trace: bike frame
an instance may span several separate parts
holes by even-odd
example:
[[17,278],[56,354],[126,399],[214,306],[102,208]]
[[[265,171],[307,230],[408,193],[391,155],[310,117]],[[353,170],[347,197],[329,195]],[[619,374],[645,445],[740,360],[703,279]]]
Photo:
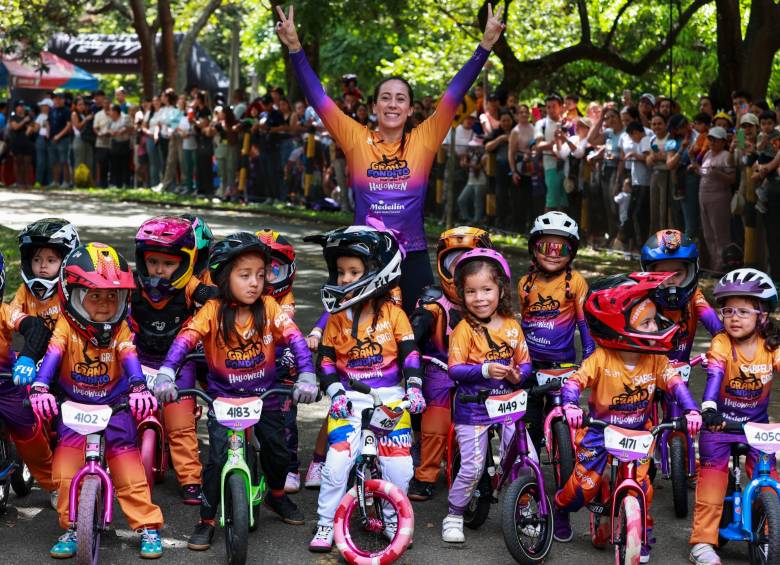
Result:
[[[610,523],[611,529],[610,542],[615,545],[615,522],[619,508],[619,504],[624,496],[628,496],[630,491],[636,491],[636,495],[639,499],[642,512],[642,536],[643,544],[647,544],[647,531],[646,527],[647,517],[647,511],[646,496],[636,479],[637,466],[636,461],[615,463],[616,459],[609,455],[611,467],[610,485],[611,493],[610,502],[611,506],[610,511]],[[620,483],[614,488],[612,488],[616,480],[616,476],[624,476]]]
[[147,428],[154,430],[157,440],[156,444],[157,448],[155,454],[154,471],[155,475],[162,473],[167,469],[167,447],[166,434],[162,422],[158,418],[156,413],[152,413],[137,424],[137,435],[139,439]]
[[251,473],[245,457],[245,448],[247,440],[252,436],[244,430],[236,430],[228,429],[227,440],[227,461],[221,470],[220,481],[220,526],[224,527],[225,519],[224,489],[228,476],[232,474],[239,474],[244,481],[250,507],[249,522],[250,527],[254,526],[254,518],[251,506],[259,505],[262,501],[266,490],[265,478],[261,476],[258,485],[252,484]]
[[86,435],[86,464],[76,473],[71,482],[69,493],[69,522],[74,524],[77,522],[78,500],[81,484],[85,478],[91,475],[97,476],[102,483],[103,491],[104,514],[103,521],[105,526],[112,522],[114,490],[112,482],[103,464],[101,456],[104,432]]
[[[666,430],[661,433],[659,441],[657,443],[657,448],[660,452],[661,468],[661,472],[665,479],[669,479],[671,472],[671,468],[669,452],[669,442],[673,433],[683,437],[686,443],[688,467],[688,476],[692,477],[696,475],[696,460],[695,445],[685,433]],[[656,406],[654,410],[654,421],[657,421],[658,409],[659,402],[663,407],[663,422],[668,422],[685,416],[684,411],[672,396],[664,392],[662,398],[656,401]]]
[[544,478],[540,465],[529,456],[529,452],[525,424],[519,417],[514,423],[515,429],[512,442],[508,446],[499,463],[499,472],[494,491],[494,498],[507,482],[514,482],[525,469],[531,469],[539,486],[543,490],[539,506],[540,514],[546,517],[551,510],[548,506]]

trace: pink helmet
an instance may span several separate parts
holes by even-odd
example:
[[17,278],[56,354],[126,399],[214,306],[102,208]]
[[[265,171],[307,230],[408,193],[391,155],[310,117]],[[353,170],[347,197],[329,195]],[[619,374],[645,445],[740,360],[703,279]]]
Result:
[[454,267],[455,274],[463,265],[472,260],[484,260],[496,262],[501,268],[507,279],[511,279],[511,274],[509,266],[506,260],[502,254],[494,249],[486,248],[476,248],[465,252],[459,257]]
[[[192,277],[197,250],[192,222],[181,217],[175,216],[160,216],[148,220],[142,224],[136,235],[136,269],[142,286],[152,300],[157,301],[171,294],[174,289],[183,289]],[[146,267],[145,256],[150,252],[166,254],[180,259],[180,265],[169,279],[163,279],[159,277],[150,275]]]

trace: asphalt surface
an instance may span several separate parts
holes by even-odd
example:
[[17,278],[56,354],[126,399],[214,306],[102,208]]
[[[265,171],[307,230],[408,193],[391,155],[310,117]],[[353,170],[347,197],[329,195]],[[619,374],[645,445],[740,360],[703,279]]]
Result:
[[[33,220],[47,216],[63,216],[78,225],[82,241],[100,241],[113,245],[130,260],[134,258],[133,237],[140,223],[153,215],[199,210],[123,203],[111,203],[74,196],[4,191],[0,191],[0,224],[17,230]],[[466,543],[461,545],[444,544],[440,536],[441,522],[447,511],[446,489],[440,481],[435,497],[427,502],[415,504],[415,545],[398,563],[493,565],[513,563],[504,545],[500,524],[500,505],[493,505],[488,521],[477,531],[466,530]],[[298,254],[298,272],[295,285],[297,307],[296,320],[305,334],[321,313],[319,287],[326,275],[319,247],[303,243],[302,236],[330,229],[312,222],[230,212],[202,211],[218,237],[236,230],[269,227],[278,230],[290,238]],[[47,494],[37,488],[28,497],[11,499],[7,514],[0,518],[0,563],[47,562],[49,550],[60,533],[55,512],[49,507]],[[288,526],[268,511],[262,510],[259,529],[250,535],[249,563],[287,564],[292,563],[332,564],[343,562],[337,551],[324,555],[308,553],[307,547],[316,519],[316,491],[303,491],[292,496],[306,515],[306,526]],[[197,508],[181,505],[176,478],[170,470],[165,482],[155,487],[153,499],[162,507],[166,523],[163,532],[165,552],[160,562],[181,565],[225,562],[224,538],[219,530],[210,551],[194,552],[186,549],[186,540],[198,517]],[[691,519],[674,519],[670,483],[658,476],[654,506],[656,544],[650,562],[668,565],[687,562]],[[592,548],[587,533],[587,511],[571,516],[576,536],[569,544],[554,543],[546,564],[576,563],[581,565],[614,562],[613,550],[599,551]],[[138,542],[117,504],[111,529],[101,540],[101,563],[128,563],[137,560]],[[314,439],[327,409],[326,401],[299,408],[302,474],[309,462]],[[747,563],[747,547],[743,544],[732,543],[720,552],[724,563]],[[691,380],[694,396],[700,398],[703,388],[703,373],[697,367]],[[209,441],[202,421],[199,430],[203,457]],[[709,340],[700,333],[695,351],[705,351]],[[513,273],[524,272],[527,265],[516,259],[512,261]],[[780,419],[780,407],[775,399],[770,414]],[[692,509],[694,496],[691,489],[689,503]]]

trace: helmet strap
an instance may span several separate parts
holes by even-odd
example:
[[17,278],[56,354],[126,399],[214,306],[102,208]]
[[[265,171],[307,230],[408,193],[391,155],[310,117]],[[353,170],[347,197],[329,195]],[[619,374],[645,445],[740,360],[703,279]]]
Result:
[[366,302],[364,301],[355,305],[352,310],[353,316],[352,332],[351,333],[353,339],[358,340],[358,331],[360,318],[362,314],[363,309],[365,306]]

